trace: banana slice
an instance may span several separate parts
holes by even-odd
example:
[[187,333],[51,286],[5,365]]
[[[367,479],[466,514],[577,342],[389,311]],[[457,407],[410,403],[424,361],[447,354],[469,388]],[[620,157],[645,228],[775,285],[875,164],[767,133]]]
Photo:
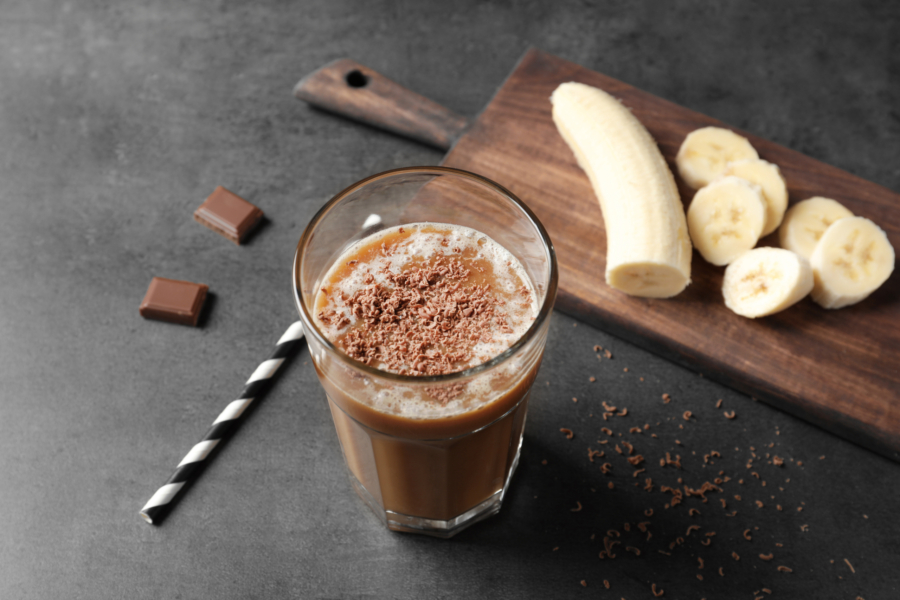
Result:
[[739,256],[755,246],[763,229],[766,217],[766,205],[759,186],[737,176],[726,176],[699,190],[695,195],[687,212],[687,223],[693,245],[708,262],[718,266],[729,264]]
[[831,224],[821,237],[810,259],[816,281],[812,293],[812,299],[826,309],[836,309],[859,302],[868,296],[886,281],[894,269],[895,255],[894,250],[883,230],[866,218],[853,216],[840,219]]
[[652,136],[627,107],[606,92],[580,83],[562,83],[551,95],[553,121],[590,180],[602,210],[607,236],[606,281],[613,288],[635,296],[665,298],[679,294],[690,282],[691,246],[687,231],[684,210],[674,178]]
[[778,166],[761,159],[746,159],[727,164],[725,175],[733,175],[747,180],[760,186],[767,206],[766,220],[760,237],[775,231],[781,223],[787,207],[788,195],[786,184]]
[[783,310],[794,304],[806,296],[813,289],[814,277],[809,261],[790,251],[778,248],[760,247],[744,253],[726,268],[723,281],[722,292],[726,306],[738,315],[750,318],[764,317]]
[[830,225],[840,219],[853,216],[852,212],[836,201],[828,198],[820,197],[814,197],[802,201],[791,207],[785,215],[779,231],[780,245],[784,248],[792,251],[808,259],[812,256],[814,250],[819,240]]
[[715,127],[706,127],[691,132],[685,139],[680,147],[676,157],[676,164],[681,177],[692,189],[699,189],[707,185],[724,174],[728,163],[746,159],[758,159],[758,155],[747,139],[727,129]]

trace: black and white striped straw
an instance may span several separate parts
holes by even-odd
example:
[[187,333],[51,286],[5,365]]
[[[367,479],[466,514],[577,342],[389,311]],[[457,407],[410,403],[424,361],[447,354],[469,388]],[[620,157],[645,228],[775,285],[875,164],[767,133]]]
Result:
[[236,427],[245,411],[254,400],[262,396],[281,365],[298,347],[304,336],[301,322],[297,321],[291,325],[277,343],[276,347],[267,360],[260,364],[247,381],[239,398],[229,403],[211,426],[202,440],[193,447],[179,464],[174,473],[162,487],[161,486],[139,513],[149,524],[157,524],[173,505],[186,484],[197,476],[201,467],[218,444],[226,439]]

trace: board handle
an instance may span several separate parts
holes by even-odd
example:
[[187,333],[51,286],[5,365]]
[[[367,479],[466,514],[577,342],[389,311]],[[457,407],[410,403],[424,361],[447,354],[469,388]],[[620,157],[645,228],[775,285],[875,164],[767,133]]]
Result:
[[469,126],[469,120],[422,96],[405,88],[371,69],[345,58],[331,62],[301,79],[294,88],[294,96],[314,106],[424,143],[442,150],[448,150]]

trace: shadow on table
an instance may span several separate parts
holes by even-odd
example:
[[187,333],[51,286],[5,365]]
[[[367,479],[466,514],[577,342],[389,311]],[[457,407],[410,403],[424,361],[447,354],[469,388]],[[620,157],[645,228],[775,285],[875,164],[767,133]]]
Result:
[[[605,590],[604,580],[609,581],[615,597],[652,597],[651,586],[671,590],[664,597],[728,597],[737,590],[759,590],[781,575],[774,564],[761,563],[755,555],[763,546],[754,547],[741,538],[748,521],[727,517],[717,494],[710,494],[707,503],[695,497],[667,509],[671,494],[660,492],[660,484],[679,488],[679,478],[689,485],[711,476],[712,472],[651,468],[653,492],[645,490],[647,472],[637,473],[614,449],[618,439],[610,438],[608,445],[589,444],[592,448],[606,452],[606,456],[589,461],[585,442],[580,442],[577,456],[572,445],[559,452],[557,445],[526,436],[520,463],[500,514],[467,529],[448,541],[404,534],[403,545],[413,547],[417,555],[466,556],[464,562],[450,561],[442,567],[448,572],[459,568],[469,580],[481,578],[487,588],[514,577],[513,589],[527,589],[530,596],[543,597],[582,589],[582,579],[589,588]],[[745,554],[742,565],[731,556],[733,549]],[[600,472],[604,461],[613,465],[609,476]],[[688,514],[691,507],[701,514]]]

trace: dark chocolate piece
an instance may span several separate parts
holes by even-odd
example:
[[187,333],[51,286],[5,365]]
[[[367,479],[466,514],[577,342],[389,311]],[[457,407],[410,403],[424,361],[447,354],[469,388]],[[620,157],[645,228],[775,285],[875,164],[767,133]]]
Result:
[[219,185],[214,191],[193,214],[195,220],[237,244],[241,243],[246,236],[259,222],[263,216],[263,211],[254,205]]
[[164,278],[154,277],[140,306],[140,314],[145,318],[186,325],[196,326],[200,314],[208,291],[208,285]]

